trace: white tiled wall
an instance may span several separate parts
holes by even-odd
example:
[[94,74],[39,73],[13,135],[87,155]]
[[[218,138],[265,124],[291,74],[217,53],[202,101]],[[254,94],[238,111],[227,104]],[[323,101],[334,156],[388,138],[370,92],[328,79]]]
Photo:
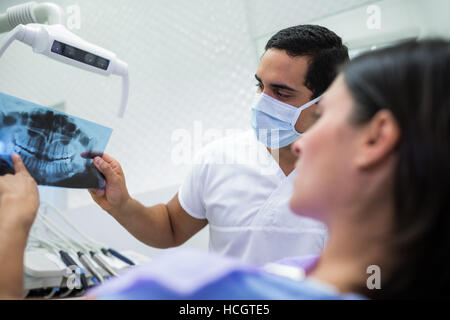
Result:
[[[131,1],[115,0],[56,0],[65,9],[76,4],[80,8],[81,29],[72,31],[89,41],[114,51],[119,57],[129,63],[131,87],[129,103],[125,119],[121,120],[116,117],[120,96],[120,78],[108,78],[72,68],[35,54],[23,44],[14,44],[0,61],[0,91],[45,105],[51,105],[64,101],[69,113],[113,127],[114,131],[106,151],[120,160],[125,171],[129,188],[133,195],[181,183],[189,165],[174,165],[170,158],[173,143],[171,136],[174,129],[181,128],[192,130],[194,121],[201,121],[204,128],[245,128],[249,122],[248,112],[253,94],[253,77],[258,61],[255,40],[259,35],[358,5],[368,1],[360,0],[285,0],[281,1],[231,0],[222,1],[216,0],[135,0]],[[70,190],[67,197],[70,208],[89,204],[91,200],[85,191]],[[2,0],[0,4],[0,12],[10,5],[23,2]]]
[[307,23],[313,20],[323,18],[329,16],[371,3],[375,2],[375,0],[284,0],[276,1],[246,0],[249,12],[248,19],[252,35],[256,38],[266,35],[270,35],[279,30],[288,27],[302,23]]

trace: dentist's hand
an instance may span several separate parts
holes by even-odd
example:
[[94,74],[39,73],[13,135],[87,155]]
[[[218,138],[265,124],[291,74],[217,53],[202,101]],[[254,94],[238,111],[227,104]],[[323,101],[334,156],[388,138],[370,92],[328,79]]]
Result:
[[36,216],[39,205],[39,195],[37,185],[34,179],[31,177],[19,155],[13,154],[12,159],[14,166],[15,174],[7,174],[0,177],[0,223],[7,223],[12,222],[17,223],[26,229],[30,228]]
[[130,198],[126,185],[125,177],[119,162],[107,154],[103,153],[101,157],[97,155],[94,159],[94,164],[101,173],[105,176],[106,184],[106,190],[89,190],[90,193],[94,201],[103,209],[113,215],[120,212]]

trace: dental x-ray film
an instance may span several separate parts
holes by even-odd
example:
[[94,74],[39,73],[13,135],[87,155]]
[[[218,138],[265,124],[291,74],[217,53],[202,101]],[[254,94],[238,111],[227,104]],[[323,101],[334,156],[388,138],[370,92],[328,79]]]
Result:
[[104,177],[93,165],[92,155],[101,155],[105,148],[112,132],[110,128],[45,107],[8,95],[0,93],[0,175],[14,172],[11,157],[13,153],[19,154],[31,175],[39,185],[56,186],[60,187],[73,188],[103,189],[105,185]]

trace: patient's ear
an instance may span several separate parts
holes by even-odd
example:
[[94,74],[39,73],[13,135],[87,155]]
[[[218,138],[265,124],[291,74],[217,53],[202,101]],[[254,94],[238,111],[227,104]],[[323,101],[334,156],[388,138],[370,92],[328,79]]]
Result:
[[376,113],[366,126],[362,133],[358,154],[356,161],[357,166],[362,169],[376,165],[384,160],[393,152],[397,145],[400,138],[400,129],[397,121],[393,115],[389,110],[383,109]]

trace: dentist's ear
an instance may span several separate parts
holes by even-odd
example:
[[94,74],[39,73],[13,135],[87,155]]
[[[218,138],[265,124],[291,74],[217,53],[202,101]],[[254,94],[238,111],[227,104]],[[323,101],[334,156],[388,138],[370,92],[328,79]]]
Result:
[[366,126],[366,127],[363,131],[356,160],[356,164],[359,168],[364,169],[379,164],[393,152],[398,144],[401,133],[397,121],[394,116],[389,110],[383,109],[376,113]]

